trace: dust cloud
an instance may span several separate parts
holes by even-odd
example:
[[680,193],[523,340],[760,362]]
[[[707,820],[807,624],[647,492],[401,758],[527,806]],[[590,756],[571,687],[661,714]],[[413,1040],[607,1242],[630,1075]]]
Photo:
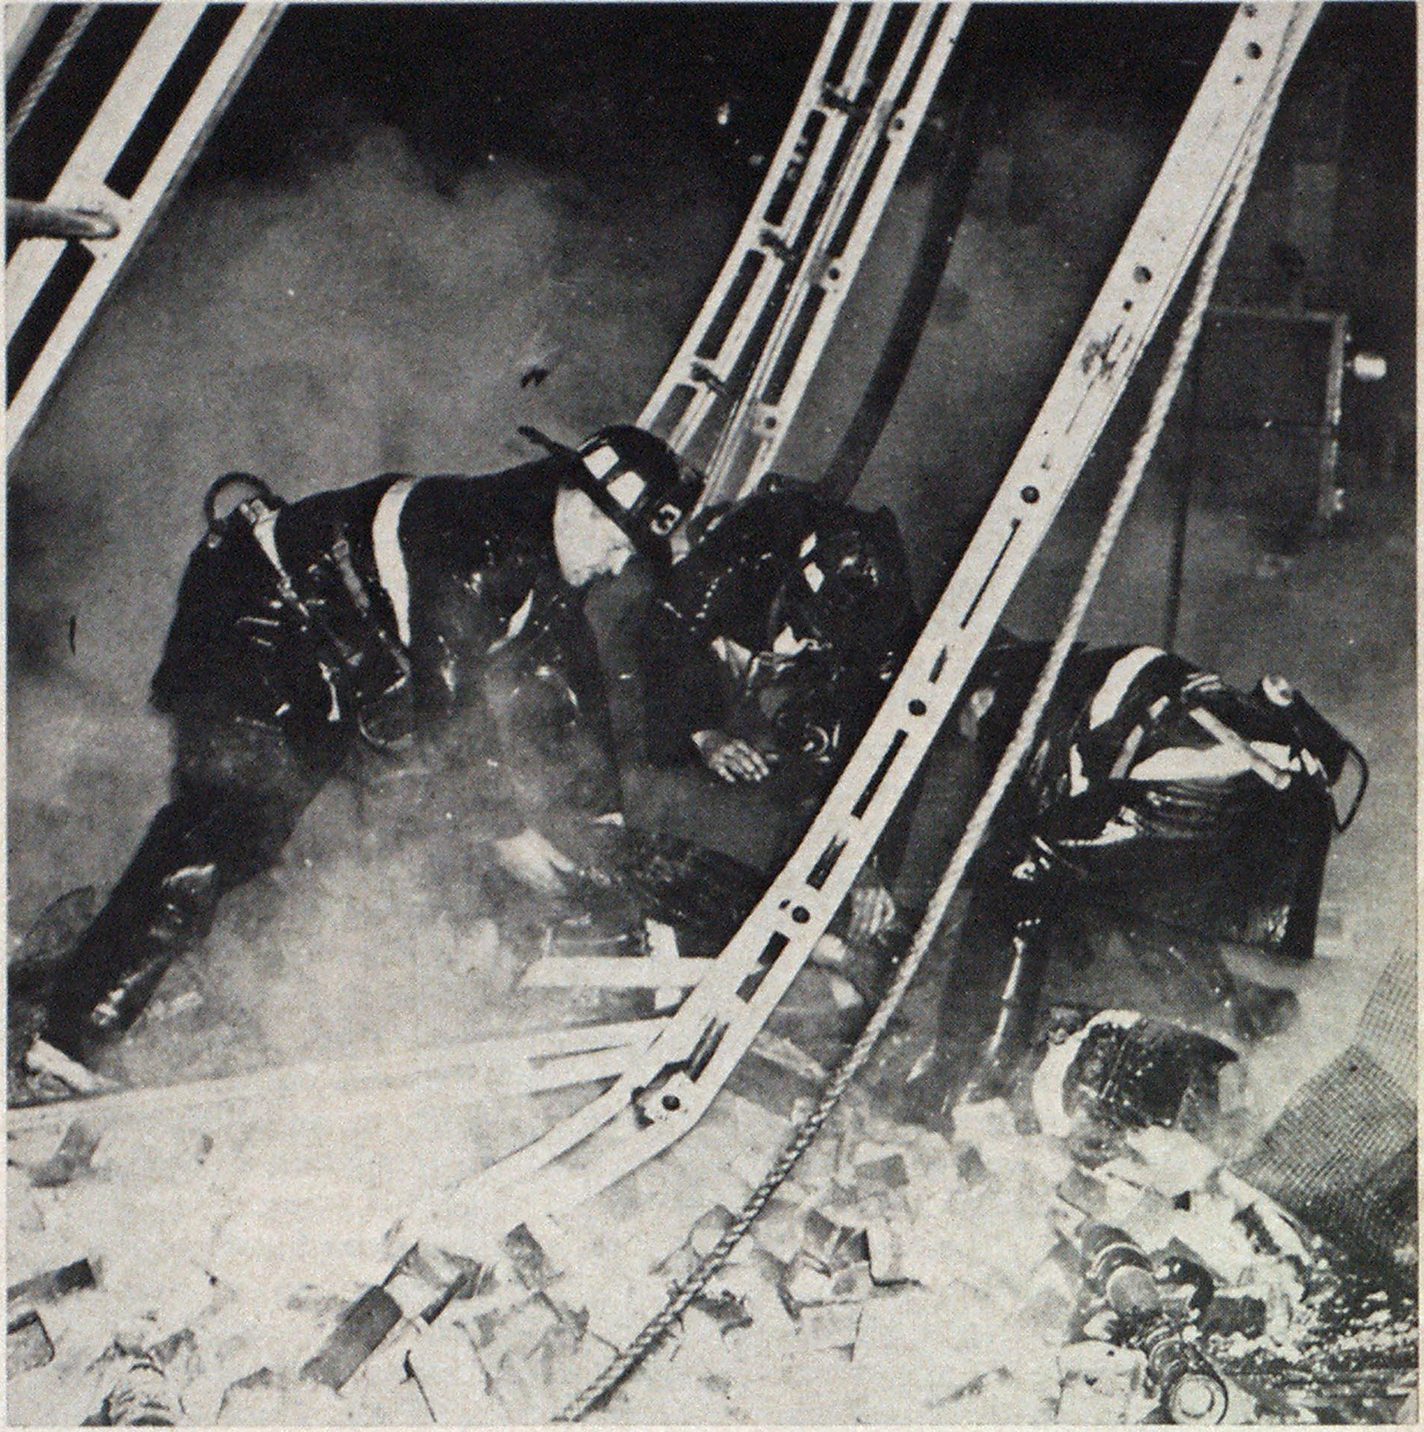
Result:
[[[391,470],[484,472],[534,455],[514,429],[523,422],[574,432],[635,416],[707,288],[738,220],[713,178],[691,162],[659,174],[659,222],[627,171],[606,182],[511,159],[486,163],[437,188],[399,130],[368,124],[335,153],[308,154],[273,180],[228,177],[183,191],[107,307],[12,469],[10,486],[9,913],[12,944],[47,903],[76,885],[112,882],[166,791],[167,727],[144,703],[187,554],[202,532],[201,494],[217,474],[236,469],[258,473],[288,498]],[[449,1037],[490,990],[464,975],[451,1019],[420,970],[458,965],[458,938],[421,857],[373,843],[349,791],[331,789],[309,813],[278,870],[227,902],[212,937],[172,979],[198,978],[206,1008],[257,1011],[241,1063],[260,1045],[281,1057],[339,1052],[370,1036],[423,1037]],[[520,386],[531,367],[546,369],[543,381]]]

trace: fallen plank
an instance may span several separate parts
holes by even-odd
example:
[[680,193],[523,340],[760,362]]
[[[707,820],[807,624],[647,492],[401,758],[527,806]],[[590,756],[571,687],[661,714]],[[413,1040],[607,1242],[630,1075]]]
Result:
[[[588,1064],[559,1064],[564,1057],[644,1049],[666,1022],[658,1018],[578,1027],[421,1050],[336,1061],[314,1061],[244,1075],[105,1093],[8,1110],[9,1134],[60,1127],[79,1117],[94,1125],[163,1116],[258,1119],[273,1111],[288,1119],[303,1110],[336,1101],[387,1100],[393,1091],[426,1079],[458,1079],[473,1087],[518,1092],[580,1083]],[[601,1078],[609,1060],[593,1064]]]

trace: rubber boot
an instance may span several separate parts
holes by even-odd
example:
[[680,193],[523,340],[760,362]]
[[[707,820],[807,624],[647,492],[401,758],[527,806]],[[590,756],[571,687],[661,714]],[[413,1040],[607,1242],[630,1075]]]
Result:
[[[81,969],[66,991],[62,986],[50,1000],[43,1037],[66,1055],[86,1065],[123,1037],[145,1008],[166,971],[179,956],[205,936],[212,923],[219,893],[215,864],[184,866],[159,882],[154,912],[146,927],[126,942],[120,934],[113,938],[123,952],[107,959],[108,985],[96,999]],[[76,960],[83,961],[86,953],[83,943],[76,952]]]

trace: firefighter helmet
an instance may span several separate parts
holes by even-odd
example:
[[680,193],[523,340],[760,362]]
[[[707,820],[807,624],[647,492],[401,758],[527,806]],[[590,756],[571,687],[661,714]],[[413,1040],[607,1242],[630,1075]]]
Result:
[[602,428],[578,446],[575,482],[630,539],[640,551],[664,563],[670,560],[669,537],[691,512],[702,492],[702,478],[662,439],[634,425],[615,425]]
[[817,637],[843,649],[877,650],[891,644],[913,608],[905,555],[895,519],[886,509],[871,513],[857,513],[853,523],[809,534],[801,545],[795,567],[779,594],[772,620],[775,625],[788,618],[797,633]]

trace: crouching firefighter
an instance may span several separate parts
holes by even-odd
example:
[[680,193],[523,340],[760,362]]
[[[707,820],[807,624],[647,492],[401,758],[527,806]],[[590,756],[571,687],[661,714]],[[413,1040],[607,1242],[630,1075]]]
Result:
[[[885,508],[870,513],[822,496],[814,486],[772,474],[752,496],[702,514],[688,526],[689,550],[664,574],[645,622],[642,659],[650,785],[672,790],[657,823],[676,822],[679,809],[691,812],[694,836],[768,874],[782,865],[879,708],[918,630],[904,547],[894,516]],[[894,914],[885,883],[893,874],[893,836],[880,851],[885,881],[870,867],[852,895],[854,935],[870,936]]]
[[[1363,797],[1369,771],[1359,751],[1281,678],[1267,677],[1250,693],[1231,689],[1221,679],[1153,646],[1075,650],[1066,663],[1029,754],[975,860],[975,896],[1007,917],[1013,947],[995,1025],[969,1093],[1000,1094],[1031,1038],[1039,996],[1051,955],[1084,906],[1112,912],[1135,960],[1191,993],[1201,1007],[1223,1012],[1234,1034],[1249,1039],[1275,1032],[1294,1015],[1294,994],[1232,976],[1220,952],[1223,943],[1250,946],[1289,962],[1312,955],[1325,861],[1333,834],[1348,827]],[[987,651],[969,680],[960,710],[960,731],[980,747],[990,770],[1007,748],[1047,658],[1048,644],[1008,641]],[[939,1038],[949,1041],[960,1018],[954,989],[946,990]],[[1356,772],[1348,811],[1339,816],[1334,792],[1351,764]]]
[[[187,566],[151,698],[175,727],[173,789],[102,908],[71,950],[39,975],[40,989],[18,992],[37,1007],[40,1037],[72,1060],[87,1064],[131,1026],[174,958],[208,933],[221,895],[272,865],[309,802],[361,742],[408,755],[427,775],[423,788],[461,818],[497,863],[537,888],[552,889],[571,862],[533,823],[516,787],[520,759],[490,700],[494,673],[522,650],[555,662],[595,730],[606,717],[597,652],[581,607],[581,591],[599,576],[618,573],[636,550],[661,563],[670,559],[668,536],[696,502],[700,486],[661,439],[631,426],[602,429],[581,446],[482,477],[389,475],[285,504],[259,479],[236,473],[215,482],[206,499],[208,530]],[[617,769],[609,752],[605,779],[585,783],[584,812],[592,821],[620,808]]]

